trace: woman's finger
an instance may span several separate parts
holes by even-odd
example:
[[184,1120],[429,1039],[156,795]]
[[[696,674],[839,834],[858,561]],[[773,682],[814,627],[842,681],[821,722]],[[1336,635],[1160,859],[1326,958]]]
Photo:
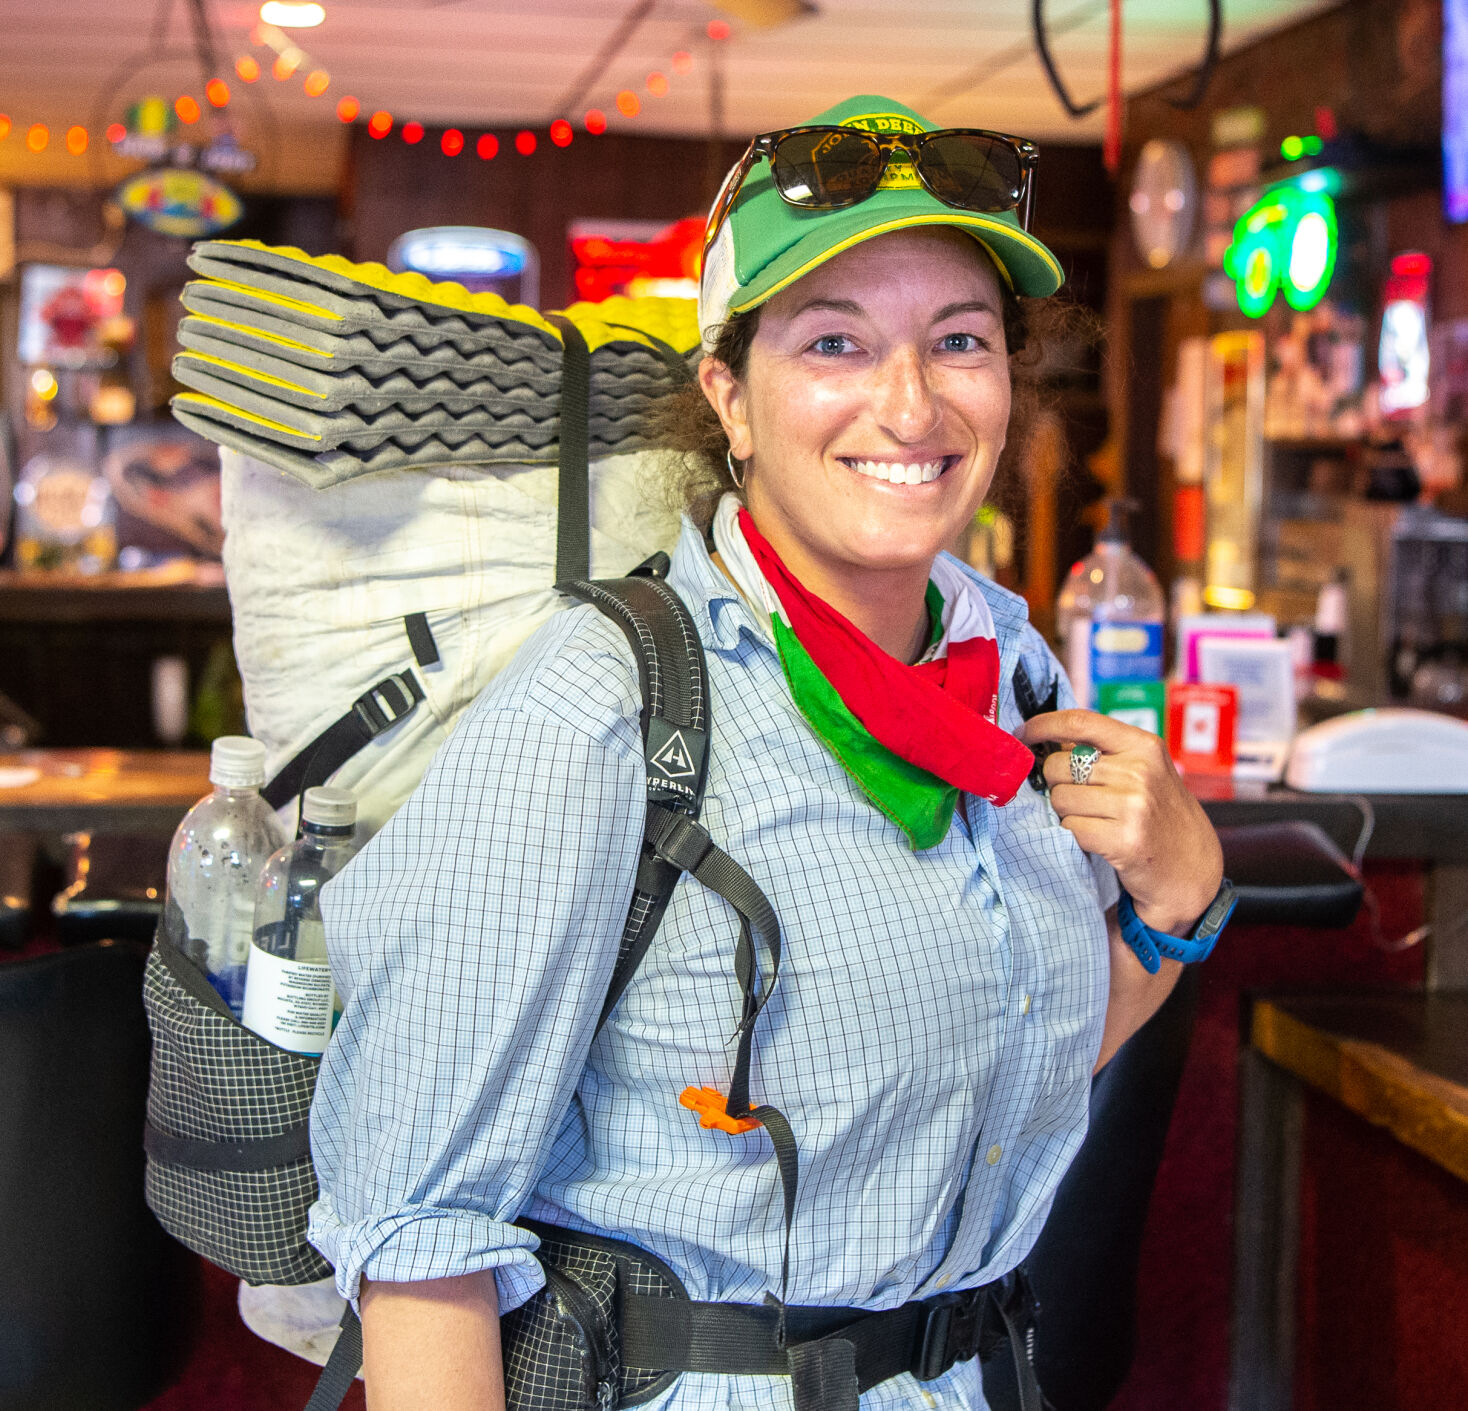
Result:
[[1052,806],[1062,820],[1073,816],[1115,820],[1123,816],[1128,806],[1127,796],[1115,789],[1098,787],[1093,784],[1082,785],[1066,782],[1052,786],[1050,796]]
[[1157,737],[1150,732],[1093,711],[1070,709],[1037,715],[1026,721],[1019,736],[1029,746],[1044,742],[1072,743],[1079,742],[1094,745],[1105,753],[1120,753],[1140,747],[1150,741],[1155,744]]
[[[1053,788],[1058,785],[1069,785],[1075,782],[1071,766],[1071,750],[1056,751],[1046,758],[1043,768],[1045,780]],[[1120,783],[1123,776],[1122,767],[1103,753],[1097,756],[1092,765],[1086,787],[1101,786]]]
[[1116,842],[1116,820],[1073,814],[1061,819],[1061,826],[1072,834],[1083,851],[1104,858],[1114,855]]

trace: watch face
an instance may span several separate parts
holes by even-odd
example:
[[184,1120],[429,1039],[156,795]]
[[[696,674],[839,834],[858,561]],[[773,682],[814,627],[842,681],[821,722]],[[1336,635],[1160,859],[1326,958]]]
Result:
[[1177,141],[1154,139],[1144,144],[1135,170],[1129,202],[1134,240],[1139,255],[1153,268],[1163,269],[1187,249],[1192,237],[1197,199],[1197,182],[1193,163],[1187,149]]
[[1205,912],[1194,933],[1194,940],[1204,940],[1210,938],[1223,928],[1232,912],[1237,900],[1237,892],[1232,883],[1225,879],[1213,901]]

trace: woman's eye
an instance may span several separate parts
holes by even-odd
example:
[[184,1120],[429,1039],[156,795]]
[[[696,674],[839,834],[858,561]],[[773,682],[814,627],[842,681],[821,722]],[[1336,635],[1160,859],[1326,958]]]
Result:
[[944,336],[940,341],[940,349],[945,352],[958,353],[965,353],[981,351],[988,345],[977,335],[966,333],[953,333]]
[[823,336],[815,340],[811,349],[822,356],[838,356],[850,350],[853,345],[848,336],[831,334]]

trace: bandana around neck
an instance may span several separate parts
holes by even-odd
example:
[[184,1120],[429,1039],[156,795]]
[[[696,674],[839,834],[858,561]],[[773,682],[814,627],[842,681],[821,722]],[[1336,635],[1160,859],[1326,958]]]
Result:
[[881,649],[844,616],[800,584],[761,535],[734,495],[723,497],[712,525],[716,547],[743,594],[768,613],[775,645],[796,704],[809,724],[877,807],[908,836],[916,850],[934,847],[947,835],[960,788],[998,805],[1009,803],[1034,764],[1030,750],[997,725],[999,652],[988,604],[956,568],[941,558],[935,561],[928,592],[929,609],[941,626],[941,637],[918,664],[909,667]]

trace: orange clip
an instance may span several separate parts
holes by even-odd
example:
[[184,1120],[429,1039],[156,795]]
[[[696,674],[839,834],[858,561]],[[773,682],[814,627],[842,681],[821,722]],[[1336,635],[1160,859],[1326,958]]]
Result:
[[684,1089],[678,1098],[681,1105],[698,1115],[700,1126],[705,1129],[718,1130],[732,1134],[741,1134],[756,1129],[761,1125],[758,1120],[751,1118],[737,1118],[727,1115],[727,1098],[716,1089],[709,1087],[696,1088],[691,1086]]

